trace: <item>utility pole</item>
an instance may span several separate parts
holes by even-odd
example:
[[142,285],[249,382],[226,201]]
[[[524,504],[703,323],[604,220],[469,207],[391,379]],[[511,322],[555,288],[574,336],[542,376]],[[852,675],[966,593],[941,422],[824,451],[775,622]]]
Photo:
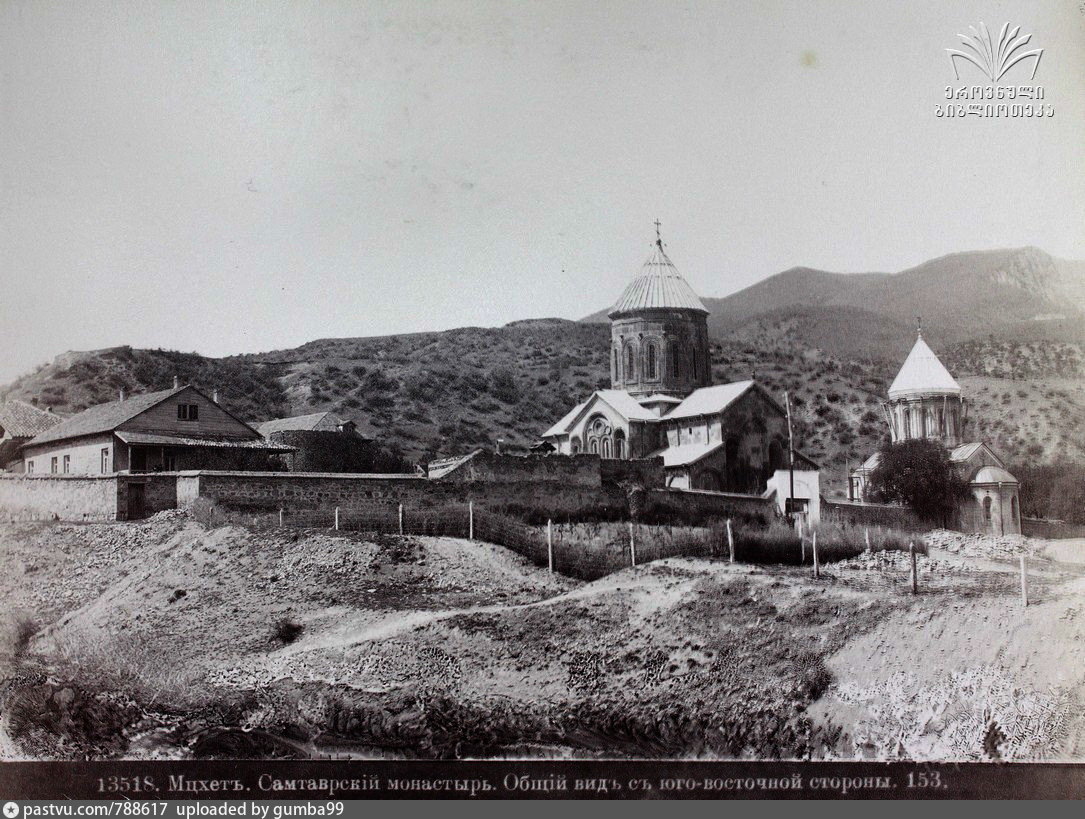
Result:
[[790,484],[789,495],[785,508],[786,515],[789,522],[793,523],[794,517],[793,513],[795,488],[794,483],[794,453],[792,421],[789,393],[785,390],[785,400],[788,431]]

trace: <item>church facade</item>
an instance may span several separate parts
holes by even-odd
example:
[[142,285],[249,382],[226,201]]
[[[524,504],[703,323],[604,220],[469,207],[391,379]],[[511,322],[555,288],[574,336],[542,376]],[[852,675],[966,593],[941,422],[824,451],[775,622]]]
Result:
[[[996,535],[1021,533],[1019,484],[996,453],[984,442],[965,442],[965,426],[967,419],[967,404],[960,386],[923,338],[921,330],[914,345],[888,391],[888,400],[883,407],[892,442],[926,438],[939,441],[947,450],[950,461],[958,472],[969,484],[970,497],[958,505],[951,525],[958,530]],[[870,477],[881,459],[876,452],[849,476],[849,498],[861,501],[868,501]]]
[[[594,392],[542,435],[543,442],[559,454],[593,453],[603,458],[662,457],[668,487],[761,494],[775,471],[788,468],[786,412],[775,398],[759,384],[751,380],[713,386],[707,323],[708,310],[671,262],[658,235],[651,255],[607,315],[611,322],[611,389]],[[816,471],[817,466],[796,452],[796,468]]]

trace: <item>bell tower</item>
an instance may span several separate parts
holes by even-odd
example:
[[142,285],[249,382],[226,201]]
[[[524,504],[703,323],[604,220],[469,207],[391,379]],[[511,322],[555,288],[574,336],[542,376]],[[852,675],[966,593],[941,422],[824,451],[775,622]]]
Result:
[[608,314],[611,324],[611,382],[614,389],[626,390],[636,398],[657,394],[684,397],[694,390],[711,384],[711,363],[706,322],[708,311],[690,286],[679,273],[665,251],[657,219],[654,247],[651,255]]

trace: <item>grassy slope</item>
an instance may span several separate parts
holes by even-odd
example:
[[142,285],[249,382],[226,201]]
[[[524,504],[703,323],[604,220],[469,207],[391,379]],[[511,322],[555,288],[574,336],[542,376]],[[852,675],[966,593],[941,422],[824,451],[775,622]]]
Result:
[[[540,319],[499,328],[466,328],[447,332],[371,338],[319,340],[295,349],[227,359],[206,359],[195,355],[123,348],[65,357],[12,385],[5,393],[69,412],[114,396],[115,387],[158,389],[170,386],[174,372],[208,391],[219,388],[226,406],[247,418],[261,420],[277,415],[331,410],[358,421],[361,430],[419,460],[495,444],[500,437],[512,449],[525,446],[592,390],[609,385],[608,361],[609,329],[604,325]],[[877,360],[849,361],[805,345],[802,315],[747,324],[742,331],[712,346],[716,383],[756,376],[780,399],[789,390],[796,410],[798,447],[823,465],[828,492],[845,492],[845,469],[870,455],[886,433],[880,405],[897,365]],[[1084,460],[1085,360],[1081,345],[1059,342],[981,340],[944,348],[945,363],[959,376],[971,403],[971,436],[990,440],[1012,462],[1057,459]],[[900,361],[907,346],[894,355]]]

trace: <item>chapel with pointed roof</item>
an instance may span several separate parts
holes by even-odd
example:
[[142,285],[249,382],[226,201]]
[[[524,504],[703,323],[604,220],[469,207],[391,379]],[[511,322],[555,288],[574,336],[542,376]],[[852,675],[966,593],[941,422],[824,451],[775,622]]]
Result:
[[[916,341],[888,390],[888,401],[882,404],[892,443],[917,439],[936,439],[947,449],[950,461],[962,477],[969,482],[972,497],[958,505],[952,526],[960,530],[998,535],[1019,534],[1021,530],[1018,481],[1006,468],[1000,457],[985,442],[965,442],[967,405],[960,385],[926,342],[919,327]],[[880,453],[875,453],[849,475],[849,499],[866,502],[870,477],[880,461]]]

